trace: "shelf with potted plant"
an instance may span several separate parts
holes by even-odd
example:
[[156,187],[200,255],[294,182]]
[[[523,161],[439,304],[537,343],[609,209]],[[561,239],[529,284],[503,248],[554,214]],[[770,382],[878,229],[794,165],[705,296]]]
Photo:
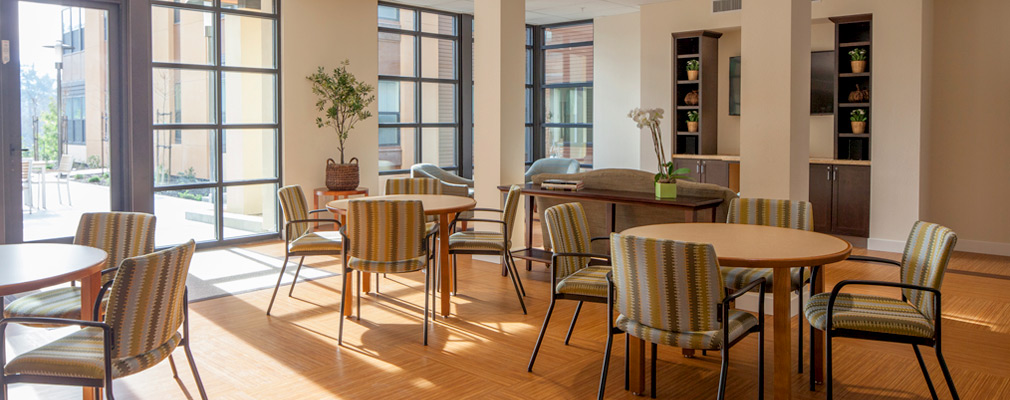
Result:
[[722,34],[718,32],[706,31],[691,31],[672,34],[672,97],[673,130],[675,131],[673,148],[676,154],[713,154],[717,153],[718,109],[718,80],[719,60],[718,41]]
[[865,14],[830,18],[835,24],[836,77],[835,82],[835,158],[847,160],[870,160],[872,105],[871,95],[872,79],[872,15]]

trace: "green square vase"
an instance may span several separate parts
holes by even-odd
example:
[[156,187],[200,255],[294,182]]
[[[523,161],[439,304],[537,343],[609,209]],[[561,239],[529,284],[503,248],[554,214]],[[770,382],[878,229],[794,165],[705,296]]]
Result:
[[657,198],[664,199],[673,199],[677,197],[677,187],[675,183],[665,183],[655,182],[655,194]]

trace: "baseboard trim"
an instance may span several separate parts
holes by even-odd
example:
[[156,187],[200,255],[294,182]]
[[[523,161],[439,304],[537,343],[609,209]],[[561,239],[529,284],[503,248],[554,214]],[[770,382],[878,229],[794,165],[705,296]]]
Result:
[[955,251],[960,251],[1005,256],[1010,256],[1010,243],[991,242],[971,240],[959,240],[955,247]]
[[867,241],[867,249],[869,250],[893,252],[898,253],[903,253],[905,244],[903,241],[887,239],[873,238],[869,238]]

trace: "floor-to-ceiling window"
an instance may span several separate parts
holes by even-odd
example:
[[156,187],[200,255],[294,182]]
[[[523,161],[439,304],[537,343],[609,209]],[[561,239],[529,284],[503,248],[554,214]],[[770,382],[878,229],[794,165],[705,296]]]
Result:
[[378,32],[379,78],[377,92],[379,135],[379,169],[381,174],[403,173],[416,163],[429,163],[458,172],[463,151],[460,145],[464,127],[462,123],[461,99],[463,90],[470,90],[470,78],[461,76],[461,37],[472,32],[462,32],[459,15],[437,11],[381,3],[378,7]]
[[591,167],[593,162],[592,134],[593,120],[593,27],[591,20],[541,26],[537,46],[541,56],[542,68],[541,81],[533,83],[539,87],[542,101],[542,127],[535,134],[544,146],[542,157],[576,158],[585,167]]
[[279,10],[274,0],[251,1],[231,0],[197,0],[184,2],[152,1],[152,25],[155,213],[158,219],[156,244],[167,245],[194,238],[202,242],[215,242],[277,233],[278,220],[276,194],[279,181],[279,91],[278,30]]
[[532,163],[536,158],[536,150],[533,146],[537,141],[534,135],[536,124],[534,118],[536,111],[538,102],[535,102],[534,97],[536,92],[534,80],[536,74],[534,66],[535,61],[534,39],[536,28],[532,26],[526,26],[525,75],[525,139],[526,157],[525,161],[527,165]]

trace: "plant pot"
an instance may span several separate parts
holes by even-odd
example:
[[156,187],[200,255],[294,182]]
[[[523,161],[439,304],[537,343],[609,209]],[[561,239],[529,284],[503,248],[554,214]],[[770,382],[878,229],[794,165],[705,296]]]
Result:
[[687,124],[687,128],[688,132],[693,133],[698,132],[698,121],[689,121],[685,124]]
[[857,134],[861,134],[865,132],[866,126],[866,121],[851,121],[852,133]]
[[851,66],[851,69],[853,73],[862,73],[865,71],[867,62],[864,60],[860,61],[852,61],[850,62]]
[[656,198],[663,199],[672,199],[676,198],[677,194],[677,190],[676,183],[667,183],[655,182],[655,194]]
[[699,75],[699,70],[688,70],[687,72],[687,76],[688,80],[697,80]]
[[341,164],[336,163],[333,159],[328,159],[326,166],[326,186],[329,190],[336,191],[353,190],[357,188],[359,183],[359,168],[357,158],[351,158],[351,163]]

